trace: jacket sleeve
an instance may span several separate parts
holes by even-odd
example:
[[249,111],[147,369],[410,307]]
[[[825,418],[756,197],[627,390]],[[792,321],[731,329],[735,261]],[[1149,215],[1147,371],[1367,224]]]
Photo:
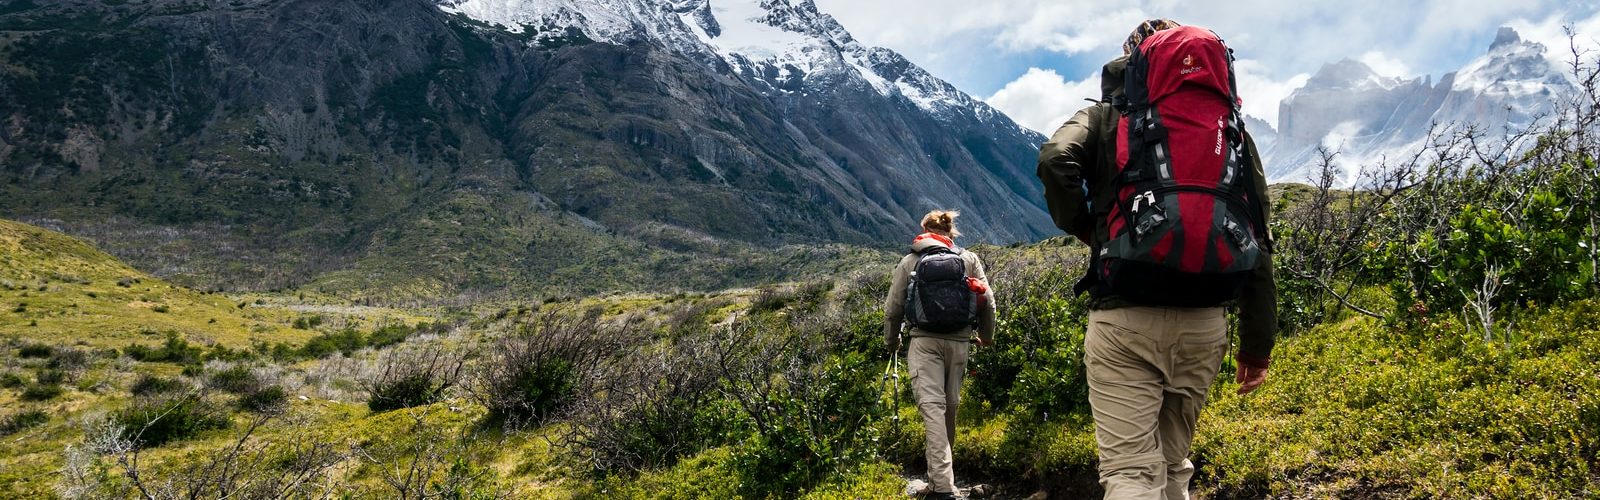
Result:
[[986,274],[984,266],[980,258],[973,254],[973,270],[972,277],[982,285],[982,291],[979,298],[978,317],[978,336],[986,343],[991,343],[996,329],[997,317],[997,308],[995,298],[995,292]]
[[1252,139],[1246,134],[1246,146],[1253,163],[1254,189],[1252,195],[1260,202],[1262,222],[1268,226],[1263,256],[1247,284],[1239,309],[1240,331],[1240,347],[1236,359],[1239,363],[1265,369],[1269,364],[1277,330],[1277,295],[1272,254],[1272,236],[1268,219],[1271,213],[1270,201],[1263,168]]
[[1086,169],[1091,168],[1097,160],[1096,141],[1099,131],[1095,129],[1102,121],[1105,106],[1095,105],[1080,110],[1054,133],[1050,140],[1041,146],[1037,169],[1037,174],[1043,184],[1045,200],[1053,220],[1057,227],[1087,243],[1094,228],[1084,189],[1084,177]]
[[885,299],[884,306],[885,317],[884,324],[884,337],[886,349],[893,351],[898,348],[900,341],[900,334],[904,317],[905,298],[909,279],[909,270],[907,265],[910,258],[909,254],[898,263],[892,273],[891,287]]

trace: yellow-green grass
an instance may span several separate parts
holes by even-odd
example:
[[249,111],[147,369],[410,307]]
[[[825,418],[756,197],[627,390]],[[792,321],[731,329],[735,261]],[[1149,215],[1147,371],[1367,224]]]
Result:
[[225,295],[202,293],[174,285],[134,269],[78,239],[30,225],[0,219],[0,335],[56,343],[120,348],[132,342],[149,343],[159,342],[170,332],[195,342],[247,346],[251,341],[298,342],[314,334],[310,331],[290,328],[294,312],[273,308],[254,308],[252,301],[238,301]]
[[[273,420],[256,430],[250,442],[282,447],[315,443],[329,443],[339,452],[352,454],[331,472],[336,489],[359,498],[391,496],[395,491],[385,482],[384,468],[402,468],[420,451],[446,461],[429,482],[441,481],[452,460],[458,457],[468,463],[479,464],[495,472],[483,487],[509,494],[513,498],[571,498],[588,487],[573,480],[551,443],[557,428],[507,434],[480,426],[484,409],[465,400],[452,400],[415,408],[373,414],[364,404],[292,397],[286,417]],[[98,394],[72,390],[71,396],[32,406],[51,413],[49,422],[0,439],[0,498],[52,498],[66,460],[66,447],[84,442],[83,420],[96,412],[110,412],[128,405],[132,399],[122,390],[114,389]],[[248,427],[252,415],[236,412],[228,429],[206,431],[197,436],[145,450],[140,455],[141,472],[148,480],[183,479],[186,469],[208,462],[214,454],[233,445]],[[126,470],[105,459],[110,477],[121,476]],[[232,396],[210,395],[225,405]],[[15,399],[0,395],[5,404],[15,408]]]

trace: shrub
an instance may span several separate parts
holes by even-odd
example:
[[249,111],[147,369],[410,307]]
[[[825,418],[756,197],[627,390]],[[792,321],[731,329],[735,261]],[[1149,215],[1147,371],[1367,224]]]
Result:
[[0,374],[0,387],[7,388],[14,388],[21,387],[27,383],[24,378],[16,373],[6,372],[8,373]]
[[495,341],[476,371],[470,392],[473,398],[489,410],[489,419],[511,426],[545,423],[579,394],[579,388],[600,363],[621,349],[623,329],[601,324],[593,313],[577,317],[574,311],[557,308],[549,308],[518,331]]
[[363,383],[369,395],[367,405],[372,412],[380,412],[429,404],[442,399],[445,392],[457,382],[463,362],[459,355],[435,346],[413,349],[397,349],[389,352],[381,362],[383,368],[380,372]]
[[286,407],[288,398],[287,393],[281,386],[272,385],[241,395],[237,402],[238,407],[244,410],[264,414],[270,414],[275,413]]
[[260,388],[261,382],[248,366],[243,364],[234,364],[225,368],[209,371],[204,382],[207,387],[234,394],[243,394],[255,391]]
[[425,324],[420,324],[414,328],[404,325],[390,325],[381,327],[374,330],[366,336],[366,344],[373,348],[382,348],[402,342],[417,332],[434,328]]
[[771,288],[764,288],[757,295],[750,305],[749,310],[752,313],[759,313],[776,311],[781,309],[794,299],[794,293],[790,291]]
[[24,344],[18,351],[18,356],[22,358],[47,358],[54,352],[51,346],[43,344],[32,343]]
[[36,374],[36,381],[40,384],[61,384],[69,380],[68,374],[64,371],[56,369],[48,369],[40,369]]
[[28,428],[40,425],[50,420],[48,414],[41,410],[35,409],[29,409],[10,415],[0,417],[0,436],[4,436],[14,434]]
[[1016,404],[1017,410],[1039,416],[1087,407],[1086,383],[1082,368],[1082,348],[1086,310],[1084,299],[1073,296],[1070,289],[1075,279],[1072,275],[1083,263],[1060,258],[1018,258],[996,255],[989,267],[991,280],[997,292],[999,338],[995,347],[973,351],[968,365],[975,374],[969,378],[968,400],[974,404],[986,403],[996,410],[1007,410]]
[[63,389],[59,384],[51,383],[38,383],[27,386],[21,393],[20,398],[25,401],[43,401],[53,399],[64,393]]
[[136,396],[150,396],[162,394],[174,393],[186,388],[184,383],[178,380],[146,374],[137,378],[130,388],[130,393]]
[[227,411],[197,393],[137,399],[128,407],[116,413],[112,419],[123,428],[124,437],[140,447],[158,446],[172,441],[189,438],[203,431],[227,428],[231,423]]
[[146,362],[167,362],[181,364],[187,364],[198,363],[202,357],[202,349],[189,343],[174,333],[168,333],[162,346],[153,348],[139,344],[131,344],[123,352],[134,360]]
[[615,357],[607,364],[590,397],[577,399],[571,412],[572,423],[563,444],[588,459],[591,467],[602,475],[634,473],[670,465],[683,457],[720,443],[722,437],[734,427],[731,421],[738,410],[719,398],[717,374],[711,349],[718,334],[702,326],[698,331],[680,332],[669,346],[658,349],[648,348]]
[[313,329],[323,324],[324,320],[323,316],[319,315],[312,315],[310,316],[302,316],[295,318],[292,324],[292,327],[298,329]]
[[89,364],[90,357],[88,352],[80,349],[70,348],[61,348],[54,351],[50,356],[47,365],[50,368],[70,372],[76,372],[86,368]]
[[322,334],[307,341],[300,351],[302,356],[309,358],[325,358],[336,352],[349,356],[366,345],[365,339],[359,331],[352,329],[346,329],[337,332]]
[[876,429],[871,423],[881,416],[881,362],[867,352],[837,348],[858,343],[852,337],[875,337],[881,334],[880,328],[845,329],[827,318],[803,317],[792,323],[758,317],[739,322],[714,350],[723,391],[754,432],[734,449],[733,468],[739,473],[742,493],[751,497],[769,497],[806,489],[832,476],[844,473],[873,458]]

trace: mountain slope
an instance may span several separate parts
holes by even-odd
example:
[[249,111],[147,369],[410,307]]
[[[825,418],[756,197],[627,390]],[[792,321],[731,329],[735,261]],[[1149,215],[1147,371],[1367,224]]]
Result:
[[66,344],[82,342],[98,346],[125,347],[129,342],[158,343],[169,332],[197,341],[206,340],[247,347],[250,341],[293,342],[310,336],[312,332],[288,328],[283,313],[234,304],[227,296],[201,293],[179,287],[136,270],[80,240],[42,228],[0,219],[0,322],[0,334]]
[[[202,288],[250,289],[379,283],[436,294],[511,288],[529,293],[650,286],[655,279],[594,282],[578,271],[595,249],[630,248],[600,275],[645,277],[660,271],[693,272],[695,258],[706,255],[743,263],[738,276],[696,276],[683,282],[728,286],[804,272],[774,248],[838,243],[897,246],[924,210],[941,207],[964,209],[967,233],[986,241],[1032,240],[1051,232],[1031,170],[1038,137],[890,52],[862,47],[807,2],[749,4],[770,15],[757,24],[805,41],[799,53],[820,61],[784,76],[797,62],[707,44],[682,19],[737,32],[734,13],[719,15],[704,2],[546,2],[522,4],[588,7],[509,30],[461,14],[472,4],[403,0],[371,6],[349,1],[255,0],[218,4],[180,0],[117,3],[71,0],[51,3],[13,2],[0,11],[0,185],[0,214],[26,220],[56,219],[71,233],[88,235],[136,265]],[[606,37],[604,11],[616,8],[617,19],[648,20],[662,36]],[[476,207],[478,227],[443,231],[433,216],[460,206]],[[524,234],[509,248],[466,234]]]
[[[1546,46],[1524,40],[1511,28],[1501,28],[1487,52],[1456,72],[1446,74],[1435,83],[1429,76],[1409,80],[1379,76],[1363,63],[1349,59],[1327,65],[1280,104],[1279,129],[1271,147],[1264,153],[1269,177],[1275,181],[1304,182],[1314,171],[1319,146],[1338,151],[1345,166],[1373,163],[1385,157],[1398,158],[1422,145],[1431,126],[1463,128],[1471,125],[1496,132],[1504,127],[1526,127],[1542,114],[1551,111],[1558,97],[1570,94],[1575,88],[1566,73],[1546,58]],[[1346,177],[1340,180],[1345,186],[1355,182],[1356,168],[1344,168]]]

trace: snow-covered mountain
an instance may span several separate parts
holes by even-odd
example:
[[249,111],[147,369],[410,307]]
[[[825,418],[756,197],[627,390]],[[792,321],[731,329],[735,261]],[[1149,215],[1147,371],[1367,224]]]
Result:
[[1356,166],[1375,163],[1385,158],[1399,158],[1421,146],[1432,124],[1444,127],[1524,127],[1552,108],[1557,98],[1576,89],[1564,71],[1547,58],[1545,45],[1523,40],[1511,28],[1501,28],[1486,54],[1435,82],[1428,76],[1408,80],[1381,76],[1363,63],[1349,59],[1326,65],[1280,104],[1279,126],[1269,147],[1263,146],[1268,176],[1272,181],[1305,182],[1315,171],[1320,146],[1338,152],[1346,186],[1355,183]]
[[[835,18],[819,11],[811,0],[437,0],[441,9],[532,40],[559,40],[578,33],[589,40],[645,52],[660,49],[702,64],[704,70],[728,77],[727,83],[745,86],[776,105],[784,123],[777,131],[806,157],[808,168],[794,176],[806,184],[839,184],[834,197],[864,217],[866,226],[899,227],[929,208],[966,207],[972,234],[988,241],[1032,240],[1056,232],[1044,210],[1041,190],[1033,174],[1034,156],[1043,137],[925,71],[894,51],[860,44]],[[679,129],[697,128],[691,117],[661,117],[677,121]],[[714,170],[723,167],[716,158],[697,158]]]
[[411,0],[380,2],[303,0],[143,1],[53,0],[0,3],[0,37],[15,38],[0,53],[0,212],[14,218],[58,220],[69,233],[95,235],[114,254],[199,287],[280,288],[308,283],[437,294],[511,287],[524,291],[656,287],[654,277],[675,276],[665,287],[724,287],[787,279],[826,259],[809,250],[837,243],[886,247],[904,242],[930,208],[961,209],[965,241],[1017,242],[1055,235],[1034,171],[1041,137],[886,49],[865,46],[807,0]]
[[[820,12],[810,0],[438,0],[441,8],[516,32],[530,32],[535,39],[565,36],[569,28],[576,29],[592,40],[617,44],[657,42],[676,52],[705,58],[766,86],[773,93],[800,94],[848,83],[864,82],[884,97],[905,100],[944,120],[970,114],[986,122],[1004,115],[922,69],[892,50],[860,44],[834,17]],[[1013,123],[1005,123],[1025,134],[1033,133]]]

